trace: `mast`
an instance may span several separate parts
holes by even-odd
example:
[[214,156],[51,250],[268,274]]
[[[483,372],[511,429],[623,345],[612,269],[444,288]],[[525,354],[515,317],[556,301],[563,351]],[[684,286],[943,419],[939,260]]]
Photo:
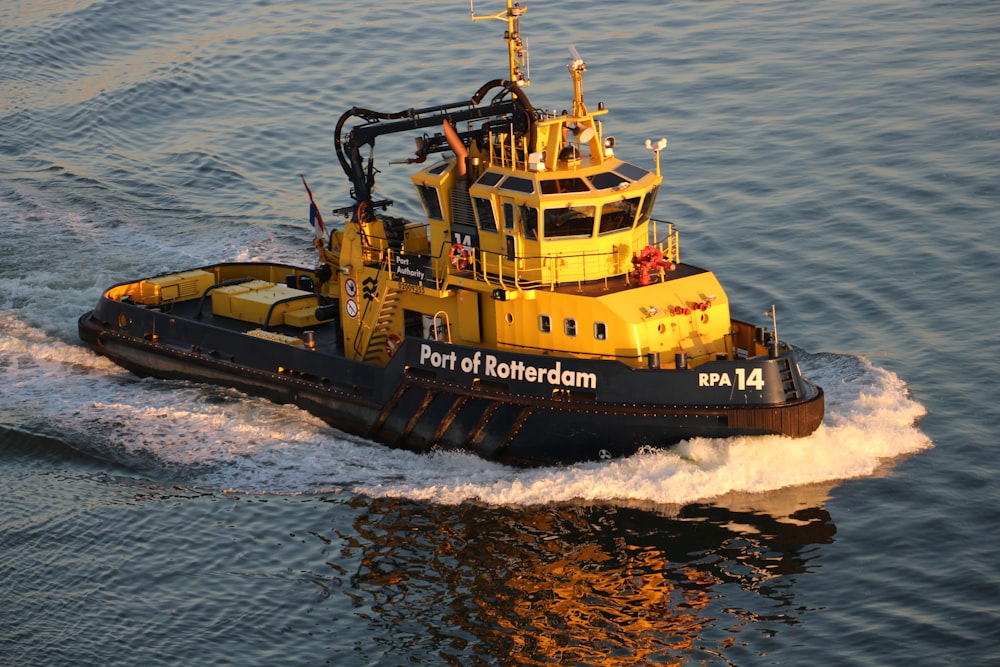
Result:
[[573,112],[573,117],[582,117],[587,115],[587,110],[583,100],[583,74],[586,70],[586,65],[582,58],[574,46],[569,47],[571,59],[567,66],[572,76],[574,87]]
[[528,87],[530,83],[530,71],[527,48],[522,41],[520,34],[520,17],[527,12],[527,6],[522,7],[519,2],[507,0],[507,11],[487,16],[475,16],[473,0],[470,0],[470,13],[473,21],[497,19],[507,21],[507,28],[504,39],[508,42],[509,60],[509,80],[520,87]]

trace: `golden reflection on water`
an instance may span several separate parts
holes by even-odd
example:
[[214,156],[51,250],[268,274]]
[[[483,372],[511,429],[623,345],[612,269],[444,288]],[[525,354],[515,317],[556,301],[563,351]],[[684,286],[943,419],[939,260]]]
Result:
[[[625,564],[614,562],[612,555],[594,545],[578,553],[539,566],[507,581],[509,607],[520,624],[506,624],[515,643],[514,652],[525,657],[536,655],[561,662],[611,665],[660,658],[673,653],[689,651],[706,622],[701,613],[711,598],[704,587],[689,588],[677,579],[710,584],[716,583],[692,567],[672,564],[658,552],[637,553]],[[517,633],[518,627],[531,629],[531,635]]]
[[[794,575],[808,572],[807,545],[831,541],[835,528],[823,506],[802,506],[779,518],[750,508],[738,510],[708,505],[688,506],[672,517],[641,509],[570,506],[535,508],[427,507],[391,500],[374,500],[354,525],[363,541],[361,566],[351,582],[356,604],[375,626],[386,624],[401,641],[429,641],[439,648],[438,660],[468,665],[469,651],[492,664],[580,664],[591,665],[686,664],[694,658],[707,663],[725,662],[724,653],[739,644],[741,632],[773,632],[805,612],[794,605]],[[770,606],[777,611],[763,619],[759,610]]]

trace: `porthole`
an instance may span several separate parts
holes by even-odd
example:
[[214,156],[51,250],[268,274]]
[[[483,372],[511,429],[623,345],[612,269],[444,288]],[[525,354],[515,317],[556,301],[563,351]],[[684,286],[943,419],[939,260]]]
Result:
[[539,315],[539,330],[543,333],[551,333],[551,318],[547,315]]
[[601,322],[594,322],[594,336],[596,340],[602,341],[607,339],[607,327],[605,323]]
[[575,318],[566,318],[564,321],[564,329],[565,335],[572,337],[576,336],[577,330],[577,324]]

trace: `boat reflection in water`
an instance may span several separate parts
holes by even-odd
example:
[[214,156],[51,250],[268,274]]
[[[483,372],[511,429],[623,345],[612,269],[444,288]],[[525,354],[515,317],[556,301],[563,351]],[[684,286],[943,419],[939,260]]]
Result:
[[[350,582],[358,613],[368,616],[385,643],[423,651],[447,662],[468,664],[472,655],[492,664],[499,657],[512,664],[585,664],[589,665],[686,664],[693,660],[730,663],[752,638],[740,633],[775,634],[807,612],[794,602],[796,576],[810,573],[812,545],[832,542],[836,529],[823,505],[830,485],[789,490],[679,508],[563,505],[540,508],[496,508],[489,512],[475,506],[428,506],[392,499],[373,500],[355,523],[356,532],[368,543],[343,550],[342,556],[360,548],[360,566]],[[762,615],[760,609],[771,607],[774,613]]]

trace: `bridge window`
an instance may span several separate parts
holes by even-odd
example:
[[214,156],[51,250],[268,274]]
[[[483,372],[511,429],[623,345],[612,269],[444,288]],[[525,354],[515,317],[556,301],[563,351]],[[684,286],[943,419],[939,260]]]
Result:
[[534,180],[513,176],[509,176],[502,184],[502,189],[529,194],[533,193],[535,189]]
[[424,206],[427,216],[432,219],[443,220],[443,215],[438,193],[436,188],[421,183],[417,188]]
[[514,230],[515,225],[514,206],[513,204],[508,202],[503,204],[503,213],[505,229],[508,230]]
[[658,186],[647,192],[643,201],[640,216],[640,221],[644,222],[649,219],[658,194],[659,186]]
[[592,205],[584,205],[561,208],[549,208],[544,211],[544,238],[549,239],[563,237],[573,237],[592,236],[594,228],[594,223],[596,212],[596,207]]
[[615,171],[629,179],[629,180],[636,181],[640,180],[651,172],[645,169],[632,164],[624,162],[615,168]]
[[544,314],[539,316],[539,328],[542,333],[551,333],[551,320],[550,316]]
[[605,204],[602,208],[599,229],[599,233],[613,232],[631,228],[639,208],[640,197],[635,197]]
[[613,189],[628,184],[628,180],[621,175],[611,172],[599,173],[589,177],[589,178],[595,189],[601,190],[606,189]]
[[541,186],[542,194],[546,195],[577,192],[589,192],[590,190],[585,181],[581,178],[573,177],[572,178],[552,179],[542,181]]
[[564,331],[566,335],[572,337],[576,336],[577,332],[577,324],[575,318],[566,318],[564,321]]
[[497,225],[494,213],[492,202],[489,198],[473,197],[474,205],[480,228],[485,231],[498,231]]
[[534,240],[538,240],[538,209],[525,205],[520,205],[520,216],[524,235],[527,239]]
[[490,187],[494,186],[501,180],[503,175],[499,173],[486,171],[479,179],[478,184]]

